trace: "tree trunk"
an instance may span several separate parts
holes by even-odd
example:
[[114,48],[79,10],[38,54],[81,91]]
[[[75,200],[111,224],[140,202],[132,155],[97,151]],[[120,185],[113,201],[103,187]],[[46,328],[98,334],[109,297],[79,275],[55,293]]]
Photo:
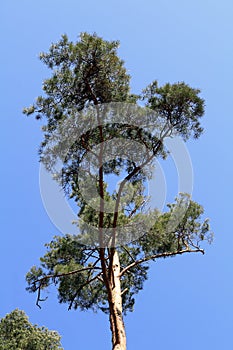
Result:
[[116,249],[113,256],[112,272],[112,276],[111,291],[109,303],[110,315],[110,323],[112,335],[112,350],[126,350],[126,339],[125,328],[123,320],[122,311],[122,302],[121,287],[119,273],[120,275],[120,266],[119,257]]

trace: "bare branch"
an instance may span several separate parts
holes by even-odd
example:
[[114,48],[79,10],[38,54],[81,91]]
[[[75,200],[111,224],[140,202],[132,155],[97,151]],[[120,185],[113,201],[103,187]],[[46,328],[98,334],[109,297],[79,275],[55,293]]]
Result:
[[69,272],[58,274],[53,274],[45,276],[33,282],[35,285],[38,282],[40,282],[41,285],[41,282],[47,279],[53,278],[57,278],[66,276],[71,275],[82,272],[88,270],[94,270],[96,269],[101,270],[101,268],[99,267],[92,266],[90,267],[86,267],[81,269],[75,270]]
[[129,251],[125,246],[121,246],[129,256],[132,260],[133,261],[135,262],[135,260],[132,255],[131,255]]
[[198,248],[196,249],[188,249],[172,252],[167,252],[153,255],[145,257],[141,259],[137,260],[126,267],[120,272],[119,277],[120,277],[124,274],[130,269],[138,265],[148,261],[163,257],[168,257],[177,255],[181,255],[185,253],[194,253],[199,252],[203,254],[205,253],[203,249]]
[[41,290],[40,286],[38,289],[38,293],[36,302],[36,306],[38,306],[41,310],[41,305],[40,307],[39,303],[44,301],[47,300],[48,297],[47,297],[43,299],[40,298]]
[[121,292],[121,296],[127,292],[128,290],[128,288],[126,288]]
[[104,280],[103,280],[98,274],[97,279],[104,284]]

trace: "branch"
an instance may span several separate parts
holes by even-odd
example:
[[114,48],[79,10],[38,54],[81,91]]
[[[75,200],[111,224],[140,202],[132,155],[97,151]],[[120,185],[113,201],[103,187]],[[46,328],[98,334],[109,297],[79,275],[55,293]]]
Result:
[[87,261],[91,258],[95,258],[96,260],[92,266],[94,268],[97,264],[99,262],[100,258],[92,254],[96,253],[95,252],[95,249],[92,249],[90,253],[89,251],[89,255],[88,253],[87,256],[84,261],[83,264],[87,263]]
[[41,285],[41,282],[47,279],[53,278],[57,278],[66,276],[71,275],[88,270],[92,270],[96,269],[100,270],[101,269],[100,267],[96,267],[92,266],[93,267],[87,267],[80,269],[64,273],[58,274],[53,274],[45,276],[34,281],[33,284],[37,284],[35,283],[40,282]]
[[[113,230],[117,229],[116,228],[117,223],[119,206],[122,192],[125,184],[135,175],[147,165],[155,156],[155,155],[159,150],[162,144],[162,141],[160,140],[156,142],[158,143],[157,144],[151,156],[147,156],[149,157],[140,165],[134,168],[132,172],[127,175],[121,183],[118,191],[117,198],[114,210],[113,226]],[[113,239],[112,246],[115,246],[115,231],[113,234]],[[165,133],[165,135],[164,138],[166,135]]]
[[103,280],[98,274],[97,279],[104,284],[104,280]]
[[[38,290],[37,301],[36,299],[36,304],[40,309],[41,307],[39,304],[39,302],[47,300],[47,296],[45,299],[41,299],[40,297],[41,291],[41,285],[43,281],[47,279],[54,278],[62,277],[75,274],[83,271],[90,270],[100,269],[101,270],[101,268],[97,267],[88,267],[77,270],[71,271],[71,272],[54,275],[48,275],[41,278],[33,282],[33,284],[37,284],[35,283],[39,282],[39,286],[35,289]],[[92,282],[95,279],[99,277],[102,273],[103,272],[101,272],[97,275],[91,280],[88,282]],[[79,287],[82,288],[83,286]]]
[[[110,274],[111,273],[113,261],[113,257],[115,248],[116,234],[116,229],[118,217],[118,212],[121,196],[124,186],[126,183],[128,181],[141,170],[154,158],[159,151],[163,143],[164,138],[171,132],[172,128],[172,125],[166,132],[164,127],[160,134],[160,138],[156,143],[153,149],[152,155],[147,158],[143,163],[135,168],[132,172],[127,175],[121,183],[118,191],[117,198],[114,211],[113,224],[113,238],[111,237],[112,242],[111,243],[112,246],[111,251],[109,267]],[[162,135],[163,131],[165,133]]]
[[131,258],[134,263],[135,261],[135,260],[128,250],[125,246],[121,246],[130,257]]
[[198,248],[196,249],[187,249],[179,251],[171,252],[167,252],[153,255],[145,257],[136,261],[132,263],[126,267],[120,272],[119,277],[122,277],[123,273],[124,274],[130,269],[138,265],[148,261],[163,257],[168,257],[177,255],[181,255],[185,253],[194,253],[199,252],[203,254],[205,253],[203,249]]
[[68,310],[71,310],[72,306],[72,305],[80,290],[87,285],[94,281],[94,280],[99,278],[102,273],[101,271],[100,273],[91,279],[89,280],[88,278],[87,281],[80,286],[74,296],[73,296],[68,308]]
[[91,153],[97,158],[98,158],[98,156],[89,146],[85,141],[84,135],[81,135],[81,141],[82,145],[86,151],[90,152]]
[[146,202],[146,201],[144,198],[141,203],[137,206],[134,207],[134,208],[130,213],[128,217],[129,218],[130,218],[135,214],[138,209],[143,208],[143,207]]
[[41,289],[39,286],[38,291],[38,293],[36,302],[36,306],[38,306],[41,310],[41,305],[40,307],[39,302],[41,302],[47,300],[48,297],[44,298],[46,299],[41,299],[40,297]]
[[126,288],[121,292],[121,296],[127,292],[128,290],[128,288]]
[[[116,234],[116,230],[118,217],[118,213],[120,202],[122,192],[125,184],[135,175],[146,165],[152,160],[154,156],[154,152],[153,151],[152,155],[147,158],[141,165],[136,167],[132,172],[127,175],[121,183],[118,192],[115,206],[114,210],[113,225],[113,237],[111,237],[111,252],[109,262],[109,275],[111,274],[113,262],[113,258],[115,250]],[[159,140],[157,143],[156,152],[158,152],[161,146],[162,142]]]

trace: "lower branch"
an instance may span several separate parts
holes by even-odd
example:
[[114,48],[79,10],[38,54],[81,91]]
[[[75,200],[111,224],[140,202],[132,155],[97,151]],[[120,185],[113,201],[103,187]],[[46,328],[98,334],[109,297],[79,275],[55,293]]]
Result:
[[[48,298],[46,297],[45,299],[41,299],[40,294],[41,296],[41,289],[43,289],[42,286],[43,281],[53,279],[55,280],[56,278],[68,276],[76,274],[87,270],[91,271],[96,269],[101,270],[101,268],[95,267],[88,267],[84,268],[68,272],[67,273],[53,274],[48,275],[34,281],[33,284],[34,286],[35,284],[35,291],[38,291],[37,297],[36,304],[40,309],[42,307],[38,304],[41,302],[46,300]],[[78,291],[86,285],[90,283],[96,279],[99,279],[102,273],[102,270],[101,272],[89,280],[89,279],[80,287]],[[74,299],[73,299],[69,308],[70,309],[72,305]],[[36,284],[39,283],[39,284],[36,288]]]
[[90,267],[86,267],[76,270],[75,270],[68,272],[57,274],[54,273],[54,274],[44,276],[44,277],[38,279],[33,282],[35,285],[37,282],[41,283],[45,280],[52,278],[55,278],[67,276],[82,272],[88,270],[94,270],[96,269],[101,270],[101,268],[100,267],[96,267],[92,266]]

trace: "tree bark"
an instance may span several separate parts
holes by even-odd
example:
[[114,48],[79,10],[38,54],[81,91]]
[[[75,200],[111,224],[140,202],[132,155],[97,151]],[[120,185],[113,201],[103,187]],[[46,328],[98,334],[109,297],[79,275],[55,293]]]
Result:
[[126,336],[122,313],[122,297],[121,293],[120,270],[120,265],[118,253],[116,249],[115,250],[113,256],[112,271],[110,299],[109,301],[110,317],[110,326],[112,334],[112,350],[126,350]]

